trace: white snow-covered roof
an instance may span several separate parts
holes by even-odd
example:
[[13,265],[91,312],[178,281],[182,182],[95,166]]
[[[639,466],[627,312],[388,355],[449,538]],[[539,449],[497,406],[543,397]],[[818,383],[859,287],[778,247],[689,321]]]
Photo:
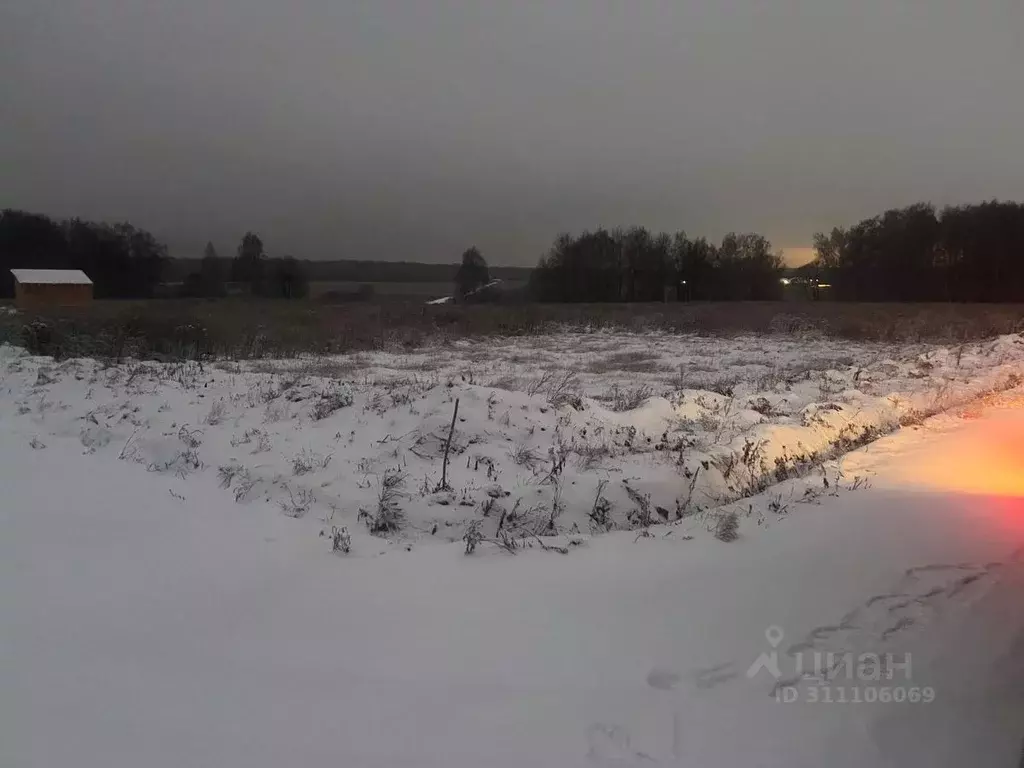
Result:
[[19,283],[26,284],[62,284],[91,285],[92,281],[82,270],[36,269],[10,269],[11,272]]

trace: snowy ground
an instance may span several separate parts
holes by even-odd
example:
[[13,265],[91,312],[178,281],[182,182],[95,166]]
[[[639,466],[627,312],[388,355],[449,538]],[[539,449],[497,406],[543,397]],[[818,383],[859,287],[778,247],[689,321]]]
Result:
[[[418,356],[391,355],[243,367],[58,364],[5,348],[0,359],[0,482],[7,500],[0,508],[0,750],[11,766],[351,765],[355,766],[682,765],[1016,765],[1021,744],[1024,536],[1024,424],[1013,391],[930,420],[923,415],[1020,382],[1024,345],[1018,336],[957,349],[848,346],[769,339],[712,340],[618,335],[516,341],[522,359],[505,368],[512,347],[459,345]],[[823,689],[795,676],[794,659],[812,652],[912,654],[911,677],[887,685],[934,695],[930,703],[811,703]],[[408,477],[386,501],[401,528],[375,537],[367,529],[381,514],[381,489],[394,468]],[[454,399],[460,402],[449,476],[452,491],[435,492]],[[664,369],[709,365],[707,390],[678,389]],[[617,412],[607,392],[653,386],[650,398]],[[724,511],[740,509],[738,538],[728,544],[713,538]],[[746,673],[760,655],[777,651],[780,675]],[[862,676],[829,681],[836,691],[887,687]],[[349,555],[331,554],[332,526],[351,534]],[[609,369],[638,361],[644,348],[657,353],[651,371]],[[902,423],[909,426],[846,456],[842,450]],[[482,539],[470,558],[461,538],[475,520]],[[590,370],[563,392],[561,369]],[[535,465],[515,463],[520,445],[538,456]],[[599,481],[608,505],[593,504]],[[541,547],[566,546],[566,557]]]
[[[112,367],[90,360],[51,361],[0,346],[3,419],[18,436],[41,451],[55,438],[73,437],[89,453],[108,454],[167,478],[215,473],[228,497],[244,505],[270,503],[288,515],[316,520],[317,533],[343,530],[357,556],[429,541],[461,541],[469,531],[484,547],[537,545],[536,536],[561,535],[561,547],[580,543],[592,534],[675,522],[672,536],[701,536],[716,528],[733,503],[786,480],[770,513],[817,496],[827,479],[837,482],[835,456],[906,424],[1019,382],[1024,369],[1024,339],[1016,335],[954,348],[856,344],[784,336],[724,338],[596,333],[457,344],[422,351],[282,362],[161,365],[135,362]],[[771,516],[742,504],[741,528],[766,524]],[[459,405],[446,473],[443,460],[456,400]]]

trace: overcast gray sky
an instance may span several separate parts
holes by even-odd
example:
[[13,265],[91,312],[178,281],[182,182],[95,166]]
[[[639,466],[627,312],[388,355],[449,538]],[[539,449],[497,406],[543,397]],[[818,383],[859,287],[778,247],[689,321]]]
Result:
[[473,243],[495,264],[532,264],[559,231],[634,223],[718,238],[728,230],[760,231],[781,248],[807,245],[814,230],[858,220],[888,207],[926,199],[941,204],[990,198],[1024,198],[1024,2],[1009,0],[2,0],[0,18],[0,206],[101,219],[127,219],[160,235],[178,255],[199,254],[208,238],[229,254],[245,229],[259,231],[272,255],[453,261]]

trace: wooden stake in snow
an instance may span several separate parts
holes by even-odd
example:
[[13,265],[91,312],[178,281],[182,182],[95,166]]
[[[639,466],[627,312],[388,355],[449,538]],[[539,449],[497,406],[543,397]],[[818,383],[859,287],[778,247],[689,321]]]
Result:
[[448,490],[447,477],[447,470],[450,448],[456,422],[459,405],[459,398],[455,399],[454,410],[449,432],[445,448],[443,463],[442,479],[440,488],[443,490]]

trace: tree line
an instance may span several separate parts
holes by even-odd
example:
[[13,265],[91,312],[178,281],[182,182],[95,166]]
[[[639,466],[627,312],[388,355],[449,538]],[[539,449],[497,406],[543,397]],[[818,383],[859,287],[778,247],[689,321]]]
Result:
[[994,201],[980,204],[947,207],[938,213],[932,204],[921,203],[889,211],[846,228],[837,228],[814,236],[816,258],[812,266],[819,278],[830,283],[833,295],[840,300],[911,302],[934,301],[983,302],[1024,302],[1024,205]]
[[542,257],[530,279],[530,291],[537,300],[551,302],[649,302],[669,299],[698,300],[768,300],[781,298],[782,254],[774,250],[767,239],[757,234],[727,234],[717,246],[703,237],[692,239],[684,232],[654,234],[641,226],[627,229],[601,229],[576,236],[565,234],[558,236],[549,252]]
[[0,296],[11,297],[14,293],[14,280],[9,270],[17,268],[62,269],[81,269],[93,280],[96,298],[127,298],[151,296],[160,280],[163,266],[167,258],[167,248],[150,233],[126,223],[111,224],[91,222],[77,218],[55,221],[43,215],[8,209],[0,211]]
[[[155,295],[170,261],[167,247],[151,234],[128,223],[102,223],[73,218],[57,221],[45,215],[6,208],[0,212],[0,298],[14,296],[14,281],[10,270],[20,268],[55,269],[80,269],[93,280],[95,298],[148,298]],[[291,257],[269,258],[259,236],[249,231],[242,239],[234,258],[229,261],[220,259],[212,244],[208,244],[198,270],[185,276],[179,292],[185,296],[216,297],[226,295],[228,281],[239,283],[250,293],[266,297],[299,298],[308,294],[308,281],[300,262]]]
[[241,287],[249,294],[269,298],[305,298],[308,294],[309,280],[302,263],[290,255],[272,259],[266,252],[261,238],[253,232],[247,232],[238,245],[235,257],[225,264],[212,243],[207,243],[198,271],[188,273],[183,280],[180,293],[186,297],[221,297],[226,295],[228,281]]
[[[995,202],[942,208],[923,203],[889,211],[851,226],[814,235],[815,260],[799,272],[810,281],[830,284],[829,296],[840,300],[911,302],[921,301],[1024,302],[1024,204]],[[651,302],[667,300],[771,300],[782,298],[784,266],[781,254],[760,234],[728,234],[718,244],[682,233],[655,233],[641,227],[560,234],[529,276],[528,294],[535,300],[550,302]],[[93,281],[96,298],[141,298],[154,296],[157,287],[175,267],[165,245],[148,232],[127,223],[106,224],[74,218],[57,221],[40,214],[8,209],[0,211],[0,297],[13,296],[12,268],[82,269]],[[182,261],[180,295],[198,297],[224,296],[230,283],[253,295],[296,299],[308,295],[309,279],[323,264],[269,256],[258,234],[247,232],[231,258],[221,258],[212,244],[208,244],[201,261]],[[475,293],[503,270],[489,268],[481,253],[473,247],[464,253],[460,265],[424,265],[393,263],[395,268],[424,267],[423,276],[444,273],[454,282],[456,296],[489,301],[495,293]],[[376,262],[325,262],[332,267],[368,281],[362,266]]]

